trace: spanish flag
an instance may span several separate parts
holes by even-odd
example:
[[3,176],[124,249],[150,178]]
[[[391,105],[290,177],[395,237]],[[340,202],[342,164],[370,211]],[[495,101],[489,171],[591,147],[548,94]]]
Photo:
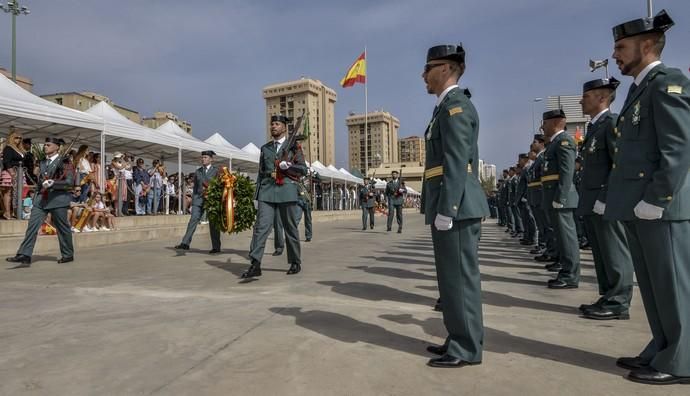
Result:
[[350,87],[357,83],[366,83],[366,52],[363,52],[357,59],[349,69],[347,73],[344,78],[340,81],[341,87]]

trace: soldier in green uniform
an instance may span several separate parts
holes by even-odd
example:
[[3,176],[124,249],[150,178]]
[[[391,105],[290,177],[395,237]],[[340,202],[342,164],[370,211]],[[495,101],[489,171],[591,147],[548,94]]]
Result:
[[371,183],[369,177],[364,177],[363,181],[363,185],[359,190],[359,197],[360,207],[362,211],[362,230],[366,230],[367,222],[367,216],[369,219],[369,224],[371,229],[373,229],[375,225],[375,221],[374,217],[375,213],[376,198],[376,194],[373,183]]
[[504,179],[503,188],[499,195],[499,200],[501,201],[505,211],[506,221],[506,228],[505,232],[512,232],[514,228],[514,220],[510,206],[509,196],[510,194],[510,189],[509,172],[506,168],[502,171],[503,181]]
[[19,264],[12,269],[31,267],[31,259],[39,230],[49,213],[56,229],[61,255],[57,262],[62,263],[72,262],[74,258],[74,252],[72,238],[71,227],[67,217],[67,212],[72,200],[70,191],[74,185],[74,170],[70,162],[63,156],[59,154],[59,147],[65,143],[62,139],[55,137],[47,137],[43,148],[46,158],[39,163],[38,188],[34,196],[31,214],[23,241],[14,257],[8,257],[6,261]]
[[[536,134],[532,143],[532,150],[538,153],[534,162],[539,164],[534,166],[534,186],[538,186],[538,194],[535,199],[537,209],[535,211],[541,219],[543,225],[544,243],[544,249],[540,255],[534,257],[535,261],[548,263],[557,262],[559,255],[555,232],[548,213],[551,207],[550,203],[543,201],[543,186],[541,182],[541,178],[543,171],[544,154],[546,147],[546,137],[542,134]],[[547,264],[547,268],[556,271],[561,269],[560,264]],[[539,254],[536,250],[533,254]]]
[[[540,178],[540,174],[536,170],[540,170],[542,157],[538,156],[538,152],[534,150],[534,144],[530,146],[531,150],[528,154],[532,163],[526,171],[527,185],[527,196],[528,204],[534,217],[537,231],[537,236],[534,249],[529,252],[532,254],[541,254],[546,245],[545,233],[544,214],[541,208],[541,199],[542,191]],[[539,138],[543,140],[543,136],[539,134]]]
[[300,188],[298,200],[298,205],[299,209],[298,224],[300,223],[303,215],[305,224],[305,241],[309,243],[312,239],[313,234],[312,225],[312,210],[311,201],[310,197],[309,190],[306,185],[307,180],[306,176],[301,182],[299,186]]
[[403,219],[403,210],[404,195],[407,191],[405,185],[399,179],[399,175],[398,171],[392,171],[391,174],[392,179],[387,182],[385,193],[387,197],[388,203],[387,231],[391,231],[393,222],[394,212],[398,227],[397,233],[402,233]]
[[287,275],[298,274],[301,270],[301,256],[299,234],[297,225],[299,212],[297,205],[299,193],[299,180],[308,172],[300,144],[294,144],[292,148],[286,146],[287,142],[286,135],[289,118],[283,115],[273,115],[271,119],[271,135],[273,139],[261,147],[256,193],[255,197],[258,202],[257,220],[254,226],[250,253],[251,265],[240,277],[245,278],[262,276],[261,265],[267,238],[273,226],[275,216],[280,216],[283,227],[285,231],[287,250],[287,258],[290,265]]
[[526,246],[534,244],[537,236],[536,223],[533,215],[528,204],[528,199],[527,195],[528,191],[528,170],[530,166],[528,153],[519,153],[518,171],[517,175],[518,179],[517,184],[515,202],[521,215],[524,231],[523,237],[520,242],[521,244]]
[[565,131],[566,117],[562,109],[546,111],[543,115],[543,129],[550,142],[544,153],[544,157],[541,180],[542,184],[542,204],[548,207],[548,213],[555,232],[559,253],[559,263],[561,267],[556,278],[548,280],[548,287],[554,289],[578,288],[580,273],[580,265],[579,248],[574,217],[574,211],[578,203],[578,198],[573,181],[576,153],[576,145],[572,137]]
[[652,384],[690,383],[690,267],[690,81],[680,70],[668,67],[659,61],[665,44],[665,31],[674,24],[670,17],[664,10],[655,16],[630,21],[612,28],[615,42],[613,56],[623,75],[632,76],[634,80],[616,123],[616,150],[609,179],[604,219],[623,221],[638,284],[653,338],[638,356],[618,359],[617,365],[631,370],[627,377],[633,381]]
[[478,176],[478,140],[479,120],[477,112],[470,100],[458,87],[457,82],[465,70],[465,52],[462,45],[441,45],[429,48],[423,76],[428,93],[438,96],[435,110],[425,133],[426,145],[426,157],[421,206],[421,211],[425,216],[425,223],[430,224],[440,297],[443,305],[443,319],[448,335],[443,345],[426,347],[428,351],[442,356],[430,360],[428,364],[433,367],[458,367],[481,363],[484,337],[482,318],[481,287],[478,257],[478,244],[481,231],[481,219],[490,213]]
[[623,225],[618,221],[611,221],[603,218],[606,201],[608,178],[616,148],[614,130],[616,116],[608,109],[615,97],[615,91],[620,82],[614,78],[590,80],[583,85],[583,96],[581,102],[583,113],[591,117],[583,144],[582,155],[583,165],[579,193],[579,201],[576,215],[583,216],[587,235],[592,251],[599,289],[600,298],[593,304],[582,305],[580,309],[586,318],[603,320],[614,319],[628,319],[633,285],[633,268]]
[[497,182],[496,204],[498,208],[498,221],[497,226],[506,226],[506,219],[505,210],[502,199],[502,193],[504,185],[504,180],[500,178]]
[[[201,152],[201,162],[202,166],[197,169],[195,173],[192,200],[192,211],[186,232],[180,244],[175,246],[175,249],[185,250],[189,250],[193,235],[205,212],[204,204],[206,199],[205,194],[205,190],[209,182],[218,175],[218,167],[212,163],[215,153],[211,150]],[[220,239],[220,231],[213,225],[209,223],[209,230],[212,244],[212,248],[209,254],[215,254],[220,253],[221,244]]]
[[516,202],[517,191],[518,181],[517,168],[514,166],[509,168],[509,184],[508,201],[512,215],[513,219],[513,225],[514,227],[511,233],[511,237],[515,238],[516,237],[523,235],[524,231],[521,213]]

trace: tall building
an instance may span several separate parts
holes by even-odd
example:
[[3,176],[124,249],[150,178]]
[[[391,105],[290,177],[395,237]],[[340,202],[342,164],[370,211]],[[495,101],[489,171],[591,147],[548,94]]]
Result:
[[[346,124],[348,128],[349,144],[349,165],[350,169],[358,169],[363,172],[365,168],[373,168],[379,167],[382,163],[398,163],[398,131],[400,127],[400,123],[398,119],[389,113],[382,111],[368,113],[367,122],[367,130],[366,137],[367,141],[365,154],[365,135],[364,131],[365,123],[365,116],[362,114],[352,114],[346,118]],[[366,155],[367,166],[365,167],[365,155]]]
[[[309,138],[301,143],[306,159],[312,162],[319,161],[325,165],[335,164],[335,104],[337,100],[336,91],[324,85],[321,81],[307,78],[266,86],[263,90],[263,97],[266,103],[266,141],[270,140],[270,119],[272,115],[282,114],[292,118],[294,122],[303,112],[309,121]],[[295,125],[289,125],[290,130]],[[303,126],[307,120],[303,120]]]
[[484,163],[480,159],[480,168],[479,166],[480,178],[482,180],[489,180],[492,176],[494,181],[494,185],[495,185],[497,178],[496,170],[496,166],[494,164],[490,164]]
[[409,136],[411,137],[400,138],[398,142],[398,156],[400,162],[413,162],[423,166],[425,162],[425,142],[422,137],[414,136]]
[[183,120],[176,115],[172,113],[168,112],[155,112],[153,117],[149,117],[143,118],[142,123],[145,126],[152,129],[155,129],[166,123],[167,121],[171,121],[175,122],[178,126],[186,132],[191,135],[192,133],[192,126],[190,122]]
[[41,95],[42,98],[70,108],[82,111],[87,110],[101,101],[105,102],[116,110],[122,115],[133,122],[141,123],[141,118],[138,112],[113,103],[108,97],[92,92],[65,92],[45,95]]
[[586,131],[585,130],[586,125],[589,120],[589,117],[583,114],[581,106],[579,103],[582,97],[581,95],[561,95],[557,96],[550,96],[547,98],[546,111],[555,110],[561,108],[565,112],[567,119],[567,123],[566,125],[567,131],[571,136],[575,135],[576,130]]
[[[27,77],[16,74],[16,84],[28,91],[32,93],[33,87],[33,83],[31,79]],[[5,69],[0,67],[0,73],[6,77],[11,80],[12,76],[11,71]]]

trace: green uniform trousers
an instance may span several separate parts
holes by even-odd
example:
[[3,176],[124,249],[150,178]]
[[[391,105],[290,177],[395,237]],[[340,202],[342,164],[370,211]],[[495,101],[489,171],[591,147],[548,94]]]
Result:
[[308,204],[302,204],[298,203],[298,221],[297,219],[298,227],[304,214],[305,226],[305,238],[311,240],[313,235],[312,220],[312,216],[311,209]]
[[367,217],[369,217],[369,223],[372,228],[374,224],[375,207],[361,207],[362,211],[362,228],[365,229],[367,225]]
[[67,217],[68,208],[64,207],[49,209],[43,209],[33,205],[24,240],[17,251],[17,255],[25,255],[31,258],[33,251],[40,228],[48,214],[51,214],[52,222],[56,228],[60,251],[62,258],[73,257],[74,254],[71,227]]
[[578,285],[580,276],[580,264],[579,245],[574,217],[574,209],[555,209],[551,208],[549,212],[550,219],[554,229],[555,238],[556,237],[559,261],[562,267],[558,274],[557,279],[572,285]]
[[287,249],[288,264],[301,264],[301,254],[297,220],[298,218],[297,202],[273,203],[259,201],[257,218],[254,227],[249,256],[252,260],[261,263],[263,256],[267,238],[274,226],[274,217],[280,216],[285,233]]
[[592,251],[599,290],[601,297],[598,303],[604,308],[617,312],[628,311],[633,292],[633,267],[623,225],[619,222],[606,220],[600,215],[584,215],[586,232]]
[[[192,238],[200,221],[205,212],[204,208],[202,206],[192,205],[191,215],[186,232],[182,240],[182,244],[191,245]],[[221,246],[220,237],[220,232],[217,228],[210,224],[209,223],[209,228],[210,236],[212,244],[212,249],[216,250],[220,250]]]
[[402,231],[403,221],[403,209],[402,205],[393,205],[389,204],[388,209],[387,224],[387,228],[389,231],[392,227],[393,221],[394,215],[398,225],[398,229]]
[[481,230],[481,219],[455,220],[452,229],[447,231],[438,231],[433,224],[431,229],[437,278],[441,301],[443,302],[443,319],[448,335],[445,344],[447,348],[447,354],[468,362],[481,362],[482,358],[484,332],[482,315],[481,284],[478,257],[478,247]]
[[625,222],[628,244],[640,291],[653,338],[640,355],[654,369],[677,376],[690,376],[690,310],[688,306],[690,299],[690,220],[678,221],[656,221],[637,220]]

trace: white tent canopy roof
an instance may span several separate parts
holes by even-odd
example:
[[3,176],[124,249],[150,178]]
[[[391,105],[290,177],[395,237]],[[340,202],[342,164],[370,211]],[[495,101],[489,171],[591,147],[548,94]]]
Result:
[[[102,118],[105,126],[106,142],[106,151],[111,152],[119,151],[127,152],[139,157],[154,158],[162,158],[166,160],[176,160],[178,153],[178,138],[165,135],[136,123],[126,118],[106,103],[101,101],[87,110],[85,112]],[[198,164],[198,153],[183,148],[183,163]]]
[[67,141],[78,134],[82,134],[80,140],[89,140],[93,144],[100,143],[100,133],[103,128],[103,120],[96,116],[65,107],[41,98],[23,89],[4,76],[0,74],[0,125],[3,134],[7,132],[7,127],[14,126],[21,131],[24,137],[38,138],[53,135],[60,136]]
[[240,150],[240,149],[233,145],[223,137],[220,133],[217,132],[205,140],[206,143],[213,145],[217,145],[231,148],[235,150]]
[[256,169],[258,164],[258,159],[254,159],[251,155],[248,155],[240,150],[236,150],[228,146],[213,145],[198,139],[190,135],[179,127],[175,122],[169,120],[155,130],[177,137],[182,147],[186,147],[195,151],[199,152],[207,150],[213,150],[218,156],[232,159],[233,163],[236,163],[240,166],[242,171],[252,171]]
[[250,142],[241,149],[241,150],[254,155],[259,156],[260,154],[260,148],[258,147],[254,144]]

